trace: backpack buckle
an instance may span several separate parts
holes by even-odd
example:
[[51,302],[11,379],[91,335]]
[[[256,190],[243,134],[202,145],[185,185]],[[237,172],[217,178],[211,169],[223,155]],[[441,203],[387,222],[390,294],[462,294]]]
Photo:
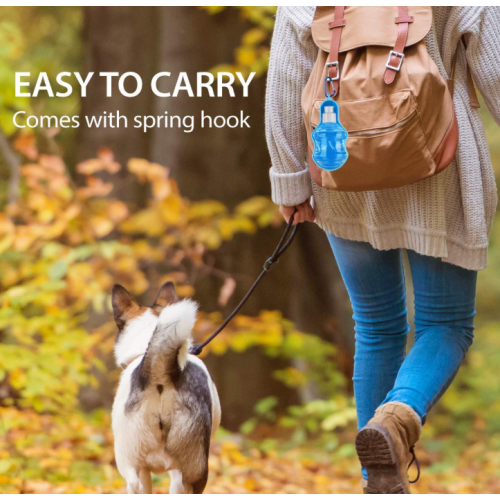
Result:
[[339,62],[337,61],[333,62],[327,62],[325,65],[328,73],[329,68],[334,67],[336,68],[336,76],[334,77],[330,77],[331,81],[336,81],[340,79],[340,75]]
[[[400,53],[393,50],[392,49],[389,53],[388,59],[386,64],[386,68],[399,72],[404,58],[405,57],[404,53]],[[392,55],[393,56],[397,57],[395,58],[400,58],[398,66],[392,66],[390,63]]]

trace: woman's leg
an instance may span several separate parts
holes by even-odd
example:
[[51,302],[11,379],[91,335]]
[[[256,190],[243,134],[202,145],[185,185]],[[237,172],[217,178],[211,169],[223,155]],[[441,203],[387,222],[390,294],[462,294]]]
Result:
[[406,339],[409,328],[407,318],[404,275],[401,252],[397,250],[382,251],[376,250],[368,243],[341,239],[331,234],[327,234],[351,301],[354,315],[356,335],[356,345],[353,380],[358,419],[358,429],[364,427],[393,386],[406,354]]
[[439,259],[420,255],[412,251],[408,251],[413,280],[415,299],[415,343],[402,365],[393,388],[389,393],[384,402],[403,402],[410,406],[424,422],[428,411],[434,405],[451,383],[473,339],[475,306],[476,284],[477,272],[468,270],[443,262]]

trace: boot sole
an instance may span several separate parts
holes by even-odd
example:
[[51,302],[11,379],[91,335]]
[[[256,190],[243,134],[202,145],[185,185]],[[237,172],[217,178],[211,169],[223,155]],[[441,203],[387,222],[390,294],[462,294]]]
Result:
[[362,466],[367,470],[368,476],[368,481],[366,493],[373,494],[409,494],[410,490],[406,485],[397,462],[395,448],[392,438],[384,427],[375,424],[364,428],[358,433],[356,440],[356,450]]

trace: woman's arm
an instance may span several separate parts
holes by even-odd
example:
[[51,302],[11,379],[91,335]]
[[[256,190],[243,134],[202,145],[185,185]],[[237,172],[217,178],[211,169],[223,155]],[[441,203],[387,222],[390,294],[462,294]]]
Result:
[[318,51],[311,38],[310,27],[314,12],[314,7],[280,7],[278,9],[271,48],[266,96],[266,136],[272,164],[270,172],[272,187],[272,199],[276,204],[288,206],[300,205],[312,196],[311,182],[306,160],[307,154],[307,139],[301,109],[301,94],[311,72]]
[[478,20],[471,29],[469,42],[467,49],[467,61],[471,69],[474,80],[489,110],[493,116],[496,122],[500,125],[500,7],[494,6],[487,6],[482,8],[481,14]]

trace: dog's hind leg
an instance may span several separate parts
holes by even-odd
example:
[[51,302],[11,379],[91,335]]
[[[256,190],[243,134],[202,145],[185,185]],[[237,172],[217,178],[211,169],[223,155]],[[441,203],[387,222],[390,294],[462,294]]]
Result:
[[139,494],[152,493],[152,484],[150,472],[148,470],[144,469],[138,471],[130,467],[123,475],[127,483],[127,492],[130,494]]
[[142,493],[148,494],[152,494],[152,482],[151,475],[150,471],[146,469],[142,469],[139,473],[139,477],[142,487]]
[[137,471],[131,467],[124,471],[120,471],[122,475],[125,479],[127,484],[127,494],[136,494],[140,493],[141,487],[141,483]]
[[192,493],[197,494],[202,494],[206,486],[208,479],[208,475],[209,471],[208,466],[208,462],[205,468],[199,478],[192,482],[192,484],[190,485],[192,489]]
[[170,491],[171,494],[202,494],[207,484],[209,470],[208,467],[208,460],[206,460],[200,468],[196,471],[191,467],[189,465],[185,467],[185,470],[174,470],[170,471],[171,482]]
[[170,490],[170,494],[179,494],[190,493],[185,490],[183,482],[182,474],[180,470],[170,470],[169,473],[171,479]]
[[183,477],[182,471],[178,470],[172,470],[169,472],[171,479],[170,490],[170,494],[200,494],[204,491],[208,478],[208,464],[201,476],[193,481],[189,480],[187,477]]

